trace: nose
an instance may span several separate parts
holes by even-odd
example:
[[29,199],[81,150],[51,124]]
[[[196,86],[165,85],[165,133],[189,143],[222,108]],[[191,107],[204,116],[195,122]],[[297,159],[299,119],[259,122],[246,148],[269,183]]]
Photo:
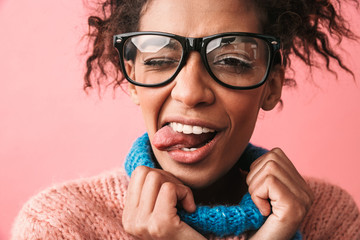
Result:
[[171,95],[172,98],[177,101],[180,102],[190,108],[192,108],[201,105],[208,105],[212,104],[215,100],[215,95],[211,86],[215,83],[210,76],[206,70],[202,62],[200,54],[197,52],[191,52],[189,55],[185,65],[183,67],[175,79],[175,85],[172,90]]

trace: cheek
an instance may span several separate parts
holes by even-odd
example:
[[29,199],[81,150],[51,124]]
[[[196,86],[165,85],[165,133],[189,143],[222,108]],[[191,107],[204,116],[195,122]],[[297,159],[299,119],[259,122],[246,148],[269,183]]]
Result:
[[248,132],[252,132],[256,122],[262,99],[262,88],[252,90],[247,90],[239,92],[235,95],[228,95],[224,103],[224,106],[228,106],[227,108],[228,116],[229,116],[233,131],[239,131],[243,133]]
[[147,128],[149,129],[150,126],[148,125],[152,125],[156,116],[157,111],[158,107],[158,103],[155,98],[152,97],[152,93],[151,95],[147,90],[148,89],[143,89],[145,90],[138,91],[140,106]]
[[159,126],[158,125],[158,121],[160,112],[166,102],[166,101],[168,94],[165,88],[158,89],[154,88],[145,88],[139,87],[137,90],[138,95],[141,109],[147,130],[150,136],[152,136],[157,130]]
[[232,121],[233,127],[233,129],[232,129],[239,138],[245,138],[247,142],[248,141],[249,141],[253,131],[254,131],[255,126],[258,116],[259,108],[251,106],[251,107],[241,109],[234,112]]

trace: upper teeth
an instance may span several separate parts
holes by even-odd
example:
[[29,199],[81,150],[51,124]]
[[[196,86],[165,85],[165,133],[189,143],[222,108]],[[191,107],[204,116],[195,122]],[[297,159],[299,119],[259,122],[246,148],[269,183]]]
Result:
[[215,130],[204,127],[197,126],[193,126],[179,123],[173,122],[172,123],[171,121],[170,126],[174,131],[179,132],[186,134],[199,134],[211,132],[215,132]]

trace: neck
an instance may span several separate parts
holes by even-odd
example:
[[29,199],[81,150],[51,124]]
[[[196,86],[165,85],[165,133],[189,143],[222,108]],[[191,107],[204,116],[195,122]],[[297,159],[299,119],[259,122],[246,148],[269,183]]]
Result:
[[246,182],[246,172],[243,171],[235,165],[228,173],[215,182],[209,186],[199,189],[192,189],[193,191],[194,197],[196,204],[205,205],[237,205],[248,190]]

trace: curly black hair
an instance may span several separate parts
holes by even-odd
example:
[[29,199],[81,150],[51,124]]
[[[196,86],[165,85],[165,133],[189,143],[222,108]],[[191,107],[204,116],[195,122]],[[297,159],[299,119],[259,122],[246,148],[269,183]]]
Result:
[[[278,37],[282,43],[282,64],[286,67],[291,69],[291,55],[296,56],[310,68],[319,66],[317,59],[319,56],[325,61],[327,70],[335,74],[330,62],[334,61],[345,71],[349,73],[354,77],[353,73],[343,62],[340,55],[335,46],[345,38],[353,40],[358,40],[357,36],[350,28],[350,24],[344,17],[342,6],[345,2],[349,4],[353,4],[357,10],[360,3],[356,0],[253,0],[255,5],[261,12],[265,16],[262,20],[262,25],[263,33]],[[113,35],[125,32],[137,31],[139,22],[143,8],[148,0],[102,0],[95,11],[88,19],[89,31],[87,35],[90,41],[89,55],[86,62],[86,72],[84,76],[84,89],[92,87],[95,82],[99,86],[108,79],[113,79],[114,86],[118,86],[123,82],[124,78],[120,70],[118,55],[117,51],[113,48],[112,41]],[[290,85],[294,85],[295,81],[291,78],[286,78],[284,84]]]

